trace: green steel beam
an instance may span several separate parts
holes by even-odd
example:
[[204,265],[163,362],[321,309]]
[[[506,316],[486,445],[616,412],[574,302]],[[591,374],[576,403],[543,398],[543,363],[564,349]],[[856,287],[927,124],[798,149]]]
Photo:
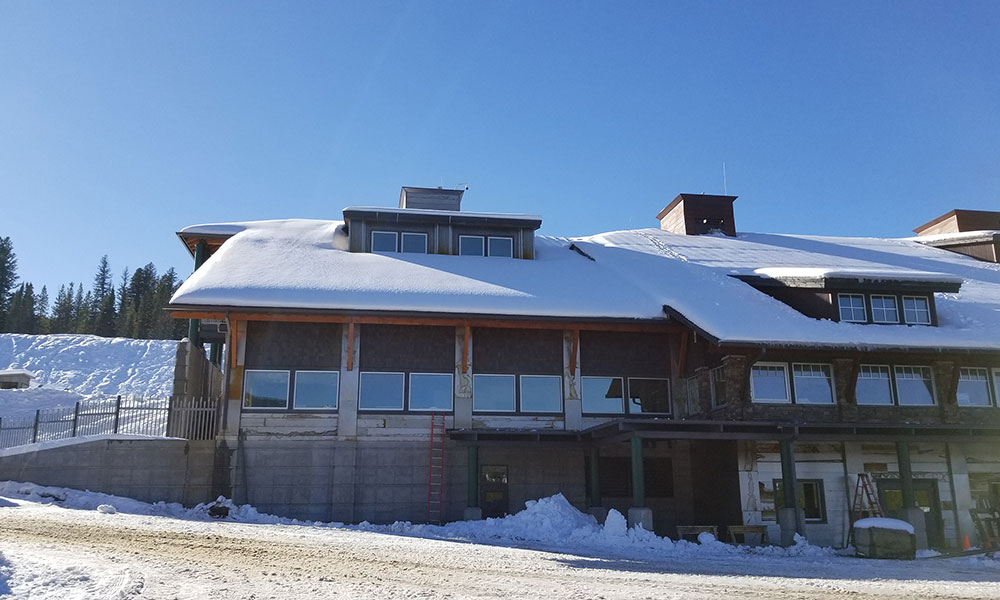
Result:
[[589,488],[590,501],[589,505],[593,507],[602,506],[602,501],[600,491],[600,471],[599,467],[600,455],[600,450],[596,445],[590,448],[590,462],[589,466],[590,478],[590,490]]
[[645,488],[643,462],[643,458],[642,439],[637,436],[633,436],[630,441],[631,447],[631,464],[632,486],[632,503],[633,507],[645,507]]
[[468,448],[468,476],[467,499],[467,506],[471,508],[479,507],[479,466],[478,445],[470,445]]
[[912,508],[916,506],[909,448],[908,442],[897,442],[896,447],[897,451],[898,469],[900,480],[903,509]]

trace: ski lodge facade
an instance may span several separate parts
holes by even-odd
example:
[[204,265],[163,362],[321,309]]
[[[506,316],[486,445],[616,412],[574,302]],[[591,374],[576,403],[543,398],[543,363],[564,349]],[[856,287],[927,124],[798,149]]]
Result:
[[[845,546],[854,509],[897,515],[915,525],[922,546],[953,547],[976,532],[969,512],[990,504],[1000,491],[1000,213],[955,210],[916,230],[921,236],[902,239],[840,238],[737,233],[732,197],[680,194],[657,215],[659,227],[574,238],[540,236],[541,217],[461,211],[462,191],[404,187],[397,207],[349,207],[340,221],[287,220],[191,226],[177,233],[195,259],[196,269],[167,307],[176,318],[191,319],[191,344],[206,344],[225,375],[216,460],[217,490],[266,512],[312,520],[357,522],[440,521],[498,516],[519,511],[525,501],[558,493],[599,518],[613,507],[661,535],[730,528],[788,543],[796,531],[817,544]],[[880,507],[854,504],[861,491],[872,492]]]

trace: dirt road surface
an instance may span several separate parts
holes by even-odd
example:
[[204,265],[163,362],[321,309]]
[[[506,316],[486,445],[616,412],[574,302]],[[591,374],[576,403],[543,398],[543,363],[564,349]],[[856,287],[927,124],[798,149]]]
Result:
[[705,599],[767,597],[778,600],[852,598],[1000,598],[1000,563],[970,560],[897,562],[836,558],[750,558],[731,561],[605,558],[526,548],[515,548],[416,538],[343,529],[185,521],[156,517],[100,513],[26,504],[0,508],[0,551],[8,564],[5,577],[0,569],[0,598],[5,586],[14,598],[71,600],[77,598],[235,599],[304,598],[473,598],[644,599],[688,598]]

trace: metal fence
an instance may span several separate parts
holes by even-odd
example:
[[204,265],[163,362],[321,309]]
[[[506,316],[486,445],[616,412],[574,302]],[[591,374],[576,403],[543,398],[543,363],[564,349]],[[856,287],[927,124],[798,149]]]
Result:
[[178,437],[199,440],[214,439],[216,432],[218,398],[194,398],[177,396],[169,398],[116,397],[78,401],[74,406],[36,410],[34,417],[0,417],[0,448],[84,436],[106,434],[129,434]]

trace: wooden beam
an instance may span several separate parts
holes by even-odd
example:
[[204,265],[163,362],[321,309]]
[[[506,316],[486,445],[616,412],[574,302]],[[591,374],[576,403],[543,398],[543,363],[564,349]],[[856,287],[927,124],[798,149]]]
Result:
[[229,322],[229,326],[231,341],[229,351],[229,355],[231,368],[235,368],[237,366],[238,344],[238,321],[232,318]]
[[348,348],[347,371],[353,371],[354,347],[354,321],[350,321],[348,329]]
[[678,361],[678,368],[677,377],[683,378],[684,376],[686,365],[686,360],[688,340],[688,335],[687,331],[681,332],[681,338]]
[[576,372],[577,355],[579,346],[579,330],[576,329],[572,331],[573,337],[570,356],[570,362],[569,367],[571,376],[575,376]]
[[461,371],[463,374],[467,373],[468,367],[469,344],[470,332],[470,327],[467,323],[464,327],[463,339],[462,360]]

